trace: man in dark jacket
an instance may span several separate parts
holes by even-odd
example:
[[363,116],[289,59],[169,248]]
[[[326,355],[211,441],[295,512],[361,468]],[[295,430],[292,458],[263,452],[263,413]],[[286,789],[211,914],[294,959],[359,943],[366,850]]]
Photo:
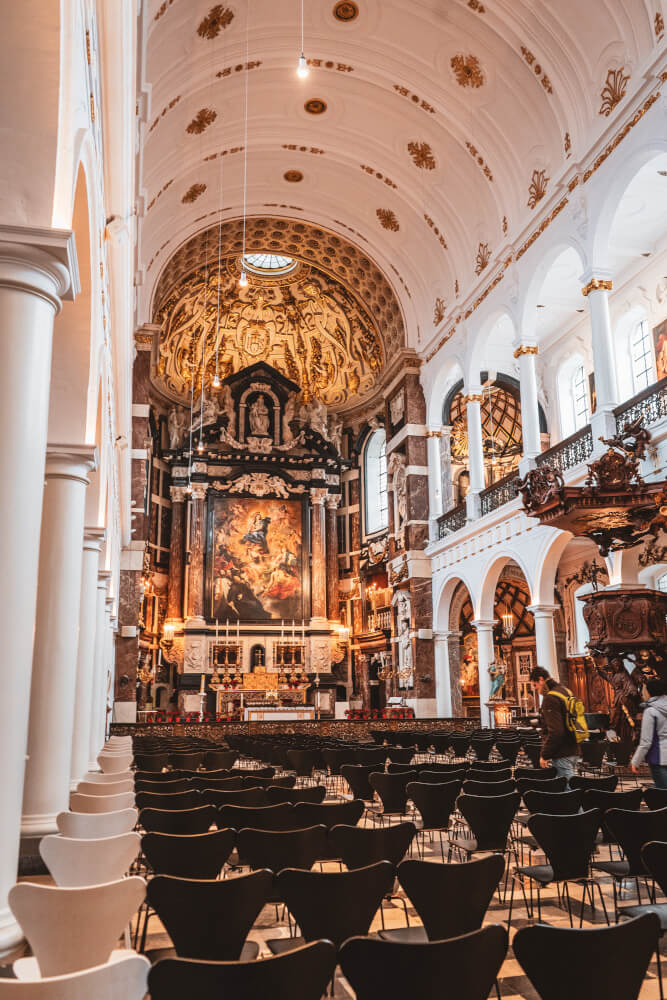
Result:
[[545,668],[537,666],[531,672],[530,679],[536,693],[542,696],[541,716],[544,734],[541,752],[540,765],[543,769],[552,766],[557,770],[557,775],[565,777],[569,784],[569,779],[574,776],[579,753],[576,737],[573,731],[569,729],[566,723],[566,703],[559,695],[570,696],[571,692],[565,687],[553,679]]

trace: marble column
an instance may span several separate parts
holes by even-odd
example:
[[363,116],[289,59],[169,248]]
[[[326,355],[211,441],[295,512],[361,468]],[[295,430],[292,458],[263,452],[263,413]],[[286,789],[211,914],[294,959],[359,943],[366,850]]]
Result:
[[312,517],[312,528],[311,547],[312,551],[311,574],[311,625],[326,625],[326,611],[327,591],[326,574],[327,570],[325,530],[325,512],[324,507],[327,493],[325,489],[315,488],[310,490]]
[[616,425],[613,409],[618,402],[618,393],[615,363],[615,355],[609,306],[609,293],[613,290],[610,272],[597,271],[595,275],[589,271],[582,279],[587,282],[582,292],[588,304],[591,327],[591,342],[595,377],[596,409],[591,418],[593,442],[593,457],[598,457],[607,449],[599,440],[600,436],[608,437],[614,434]]
[[204,612],[204,575],[206,495],[208,488],[208,484],[202,483],[192,483],[191,519],[190,528],[190,549],[188,587],[188,625],[205,625]]
[[183,581],[184,559],[184,544],[185,486],[171,486],[170,490],[172,506],[171,511],[170,559],[169,566],[168,598],[166,619],[170,621],[181,621],[183,616]]
[[519,362],[520,397],[521,411],[521,423],[523,447],[523,461],[530,463],[541,453],[541,441],[539,417],[539,409],[536,370],[537,346],[533,344],[521,344],[514,352],[514,356]]
[[442,488],[443,474],[441,464],[441,437],[443,433],[440,427],[428,427],[427,432],[427,457],[429,492],[429,534],[430,540],[436,540],[438,533],[437,519],[443,512],[443,499]]
[[337,512],[341,498],[339,494],[329,494],[326,499],[326,580],[327,602],[327,613],[329,621],[340,621],[338,596],[339,586]]
[[72,744],[71,787],[75,787],[88,769],[94,679],[98,573],[100,552],[105,533],[104,528],[86,528],[84,532],[79,624],[76,676],[76,690]]
[[88,472],[98,464],[96,448],[85,445],[48,445],[47,450],[40,549],[36,623],[31,686],[28,749],[23,799],[22,834],[27,837],[39,836],[56,831],[56,815],[69,806],[71,761],[74,713],[86,487],[89,483]]
[[18,944],[24,936],[7,905],[7,893],[16,881],[18,861],[34,635],[45,460],[48,419],[53,323],[72,278],[73,294],[77,289],[77,271],[73,237],[69,232],[0,226],[0,431],[3,453],[3,474],[0,478],[0,551],[3,557],[0,584],[0,632],[4,640],[0,676],[5,696],[11,698],[11,710],[5,711],[0,731],[0,758],[3,768],[2,817],[2,849],[0,853],[0,954]]
[[433,637],[435,665],[437,718],[448,718],[452,716],[452,699],[449,656],[449,632],[440,633],[436,632]]
[[466,407],[468,446],[468,463],[470,479],[470,491],[466,498],[468,519],[479,518],[481,511],[479,494],[485,487],[484,459],[481,414],[482,391],[480,387],[473,392],[469,392],[465,397]]
[[102,747],[104,740],[103,733],[104,729],[103,720],[105,715],[106,695],[105,652],[106,601],[111,575],[110,571],[105,570],[98,573],[96,596],[96,614],[94,656],[93,667],[94,674],[90,729],[89,758],[89,770],[98,770],[97,757]]
[[474,620],[470,623],[475,627],[477,638],[479,684],[480,694],[480,705],[482,725],[488,725],[493,727],[493,711],[486,708],[490,697],[491,679],[489,673],[489,666],[495,660],[494,643],[494,631],[495,621]]
[[555,680],[559,678],[558,662],[557,658],[554,625],[554,613],[557,607],[550,605],[532,605],[526,609],[533,614],[535,626],[536,652],[537,665],[544,667]]

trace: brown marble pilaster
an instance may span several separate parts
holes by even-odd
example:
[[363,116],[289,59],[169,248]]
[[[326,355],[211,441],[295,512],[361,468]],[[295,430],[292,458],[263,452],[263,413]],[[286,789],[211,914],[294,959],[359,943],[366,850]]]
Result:
[[360,503],[360,482],[358,478],[350,482],[350,504],[354,509],[350,516],[350,540],[353,583],[353,588],[357,593],[357,599],[353,599],[351,603],[352,613],[352,619],[351,626],[353,635],[358,635],[362,630],[362,603],[360,597],[360,550],[361,546]]
[[203,619],[204,607],[204,566],[206,493],[209,485],[201,483],[193,483],[192,488],[190,535],[190,549],[188,591],[188,619]]
[[339,587],[338,558],[337,510],[340,503],[340,496],[333,494],[326,497],[326,579],[327,601],[327,613],[330,621],[339,621],[339,602],[338,593]]
[[184,543],[185,487],[179,486],[170,487],[172,508],[168,592],[167,619],[181,619],[183,615],[183,580],[184,558]]
[[311,611],[313,619],[326,619],[327,603],[327,585],[326,581],[327,565],[325,529],[325,501],[327,494],[325,489],[315,488],[310,490],[312,515],[312,533],[311,544],[312,548],[311,589]]

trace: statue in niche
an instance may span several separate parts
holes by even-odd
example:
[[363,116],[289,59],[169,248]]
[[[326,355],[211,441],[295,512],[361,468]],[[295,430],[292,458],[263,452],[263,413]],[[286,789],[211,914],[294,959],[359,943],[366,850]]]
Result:
[[220,395],[220,407],[221,413],[227,417],[228,421],[227,428],[227,435],[234,440],[236,432],[236,414],[231,389],[229,385],[225,385],[222,389]]
[[249,414],[249,423],[252,434],[258,436],[267,436],[269,432],[270,417],[268,408],[263,394],[260,394],[250,407]]
[[185,409],[179,405],[171,408],[168,414],[168,426],[169,446],[172,451],[178,449],[183,439],[187,425],[187,417]]
[[388,470],[392,478],[393,490],[395,498],[395,506],[396,516],[395,533],[401,540],[400,547],[403,547],[402,537],[407,519],[407,480],[405,464],[405,456],[395,452],[391,456]]
[[296,398],[295,394],[291,394],[285,406],[282,421],[282,439],[283,445],[291,445],[294,441],[294,435],[290,426],[296,417]]
[[201,396],[193,408],[195,414],[192,426],[192,431],[194,432],[201,428],[209,426],[216,422],[221,412],[217,399],[212,396],[207,397],[205,395],[202,403]]
[[413,672],[414,668],[411,633],[411,604],[409,595],[401,590],[397,600],[397,623],[399,666],[399,687],[404,689],[413,687],[414,681]]
[[320,434],[325,440],[329,440],[327,420],[327,410],[325,404],[315,396],[310,403],[304,405],[302,413],[304,417],[304,422],[314,431]]
[[502,696],[502,689],[506,680],[506,666],[503,660],[495,661],[490,664],[488,671],[492,681],[489,696],[489,700],[499,700]]
[[338,453],[341,454],[342,448],[343,425],[343,421],[334,415],[329,416],[328,429],[328,437]]

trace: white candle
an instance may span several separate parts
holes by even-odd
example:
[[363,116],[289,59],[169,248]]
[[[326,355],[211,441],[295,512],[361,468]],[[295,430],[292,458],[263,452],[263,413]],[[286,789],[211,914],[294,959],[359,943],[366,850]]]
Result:
[[160,646],[158,654],[158,666],[160,666],[162,662],[162,649]]
[[294,644],[295,636],[295,621],[293,618],[292,627],[292,641]]
[[218,642],[219,636],[219,623],[217,617],[216,619],[216,643]]
[[240,639],[240,621],[237,617],[237,643]]
[[302,642],[305,643],[305,622],[303,618],[302,621]]
[[226,622],[226,640],[230,639],[229,638],[229,619],[227,619]]
[[200,693],[204,693],[205,691],[205,674],[202,673],[201,676],[200,689]]

